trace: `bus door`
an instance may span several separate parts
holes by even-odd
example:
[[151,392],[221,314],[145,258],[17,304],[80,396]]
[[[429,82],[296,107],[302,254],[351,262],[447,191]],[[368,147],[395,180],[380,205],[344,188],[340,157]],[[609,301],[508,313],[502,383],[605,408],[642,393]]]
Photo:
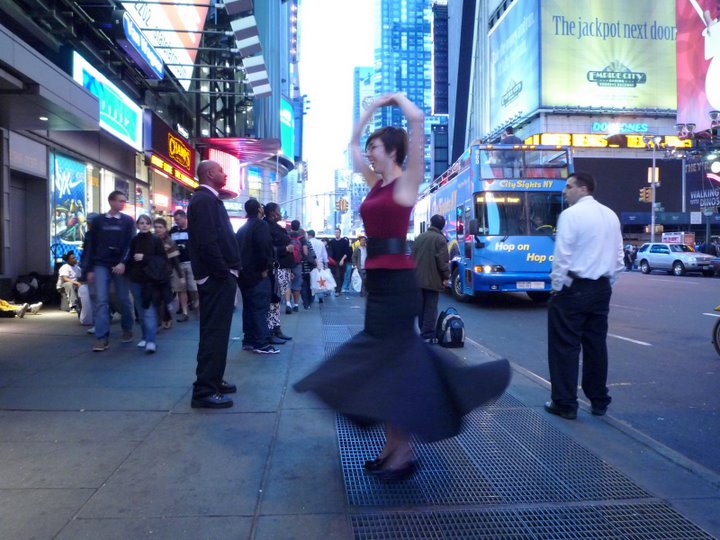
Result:
[[462,273],[462,277],[463,291],[472,293],[473,286],[472,261],[474,238],[466,228],[470,221],[472,209],[472,200],[467,200],[464,204],[457,207],[456,212],[456,237],[458,244],[459,269]]

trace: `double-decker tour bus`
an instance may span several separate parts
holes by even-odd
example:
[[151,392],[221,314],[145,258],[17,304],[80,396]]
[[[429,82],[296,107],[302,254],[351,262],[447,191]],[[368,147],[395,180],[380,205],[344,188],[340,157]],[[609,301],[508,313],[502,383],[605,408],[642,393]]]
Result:
[[525,292],[533,301],[546,301],[551,291],[550,275],[556,225],[563,206],[562,191],[572,169],[572,148],[559,146],[503,145],[487,145],[473,143],[450,169],[436,179],[420,194],[414,216],[414,232],[416,236],[428,228],[431,215],[439,214],[445,217],[450,253],[452,295],[463,302],[480,292]]

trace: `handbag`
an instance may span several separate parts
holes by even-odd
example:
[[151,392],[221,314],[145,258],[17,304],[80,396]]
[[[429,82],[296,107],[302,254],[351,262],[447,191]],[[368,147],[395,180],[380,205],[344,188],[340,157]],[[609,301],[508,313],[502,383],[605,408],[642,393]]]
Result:
[[315,268],[310,272],[310,284],[313,294],[317,294],[323,292],[331,292],[336,288],[336,283],[329,269],[322,269],[322,270]]

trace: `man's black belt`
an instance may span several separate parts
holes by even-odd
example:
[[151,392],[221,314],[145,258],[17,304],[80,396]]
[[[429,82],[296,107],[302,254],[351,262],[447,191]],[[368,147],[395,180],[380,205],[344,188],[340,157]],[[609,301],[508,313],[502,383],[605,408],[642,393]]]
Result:
[[567,276],[571,278],[575,281],[597,281],[609,279],[607,276],[601,276],[601,277],[597,279],[583,278],[581,277],[573,271],[568,271]]
[[398,237],[387,238],[367,237],[367,256],[371,258],[382,255],[399,254],[408,254],[409,252],[407,243],[405,239]]

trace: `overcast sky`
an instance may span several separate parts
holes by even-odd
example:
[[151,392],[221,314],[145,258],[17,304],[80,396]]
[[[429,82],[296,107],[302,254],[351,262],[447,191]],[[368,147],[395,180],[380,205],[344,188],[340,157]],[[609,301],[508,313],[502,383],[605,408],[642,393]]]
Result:
[[334,170],[343,166],[344,153],[350,138],[352,128],[353,70],[355,66],[373,66],[373,57],[375,0],[302,0],[299,10],[300,89],[311,102],[305,120],[303,142],[303,154],[308,164],[308,180],[307,193],[323,193],[333,190]]

